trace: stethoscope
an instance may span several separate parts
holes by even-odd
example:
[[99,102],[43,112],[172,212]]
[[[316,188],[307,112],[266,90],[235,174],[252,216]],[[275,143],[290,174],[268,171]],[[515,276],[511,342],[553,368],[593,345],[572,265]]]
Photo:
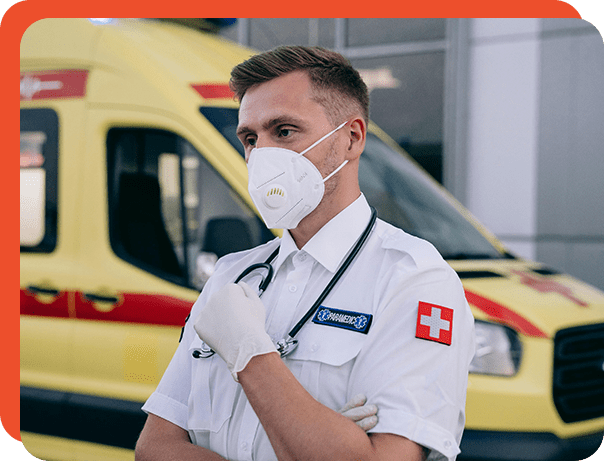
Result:
[[[276,343],[276,348],[282,358],[295,351],[299,341],[294,338],[299,331],[316,312],[324,300],[334,287],[350,265],[357,255],[373,229],[377,217],[377,213],[375,209],[371,207],[372,214],[366,227],[358,239],[350,252],[327,285],[311,307],[292,329],[287,336]],[[234,283],[237,283],[254,271],[261,269],[266,269],[266,275],[263,276],[259,286],[259,296],[263,296],[262,295],[272,280],[274,270],[271,264],[279,252],[279,247],[267,258],[266,262],[253,264],[246,268],[237,278]],[[215,351],[210,348],[204,341],[199,349],[194,350],[192,354],[194,358],[208,358],[214,355]]]

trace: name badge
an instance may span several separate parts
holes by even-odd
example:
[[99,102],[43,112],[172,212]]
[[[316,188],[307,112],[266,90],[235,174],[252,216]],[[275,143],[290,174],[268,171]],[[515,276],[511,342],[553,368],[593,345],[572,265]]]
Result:
[[368,332],[372,322],[373,315],[336,309],[328,307],[321,306],[316,313],[312,321],[315,324],[330,326],[354,331],[365,334]]

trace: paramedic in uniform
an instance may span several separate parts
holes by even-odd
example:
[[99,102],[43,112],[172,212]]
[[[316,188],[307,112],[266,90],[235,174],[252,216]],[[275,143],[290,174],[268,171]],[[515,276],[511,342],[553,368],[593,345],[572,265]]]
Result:
[[[378,219],[362,249],[313,317],[297,333],[298,347],[283,359],[274,346],[297,323],[316,300],[369,223],[372,211],[358,185],[358,165],[366,138],[368,119],[368,92],[359,75],[341,55],[322,48],[283,47],[255,56],[232,70],[231,86],[241,102],[237,134],[245,149],[252,198],[270,228],[282,219],[284,236],[253,249],[224,256],[193,307],[178,348],[157,389],[142,408],[149,415],[136,447],[136,460],[395,460],[455,460],[463,429],[468,369],[474,350],[473,319],[457,275],[430,244]],[[309,189],[296,192],[288,171],[272,190],[286,189],[285,200],[308,202],[296,218],[276,216],[273,209],[253,194],[261,182],[280,168],[287,171],[300,163],[300,152],[310,162],[298,176],[311,176],[325,188],[315,208]],[[367,431],[338,410],[360,393],[377,409],[377,425]],[[238,284],[233,283],[246,267],[266,260],[278,247],[278,253],[272,262],[274,278],[260,299],[254,273]],[[217,352],[207,359],[198,355],[205,345]]]

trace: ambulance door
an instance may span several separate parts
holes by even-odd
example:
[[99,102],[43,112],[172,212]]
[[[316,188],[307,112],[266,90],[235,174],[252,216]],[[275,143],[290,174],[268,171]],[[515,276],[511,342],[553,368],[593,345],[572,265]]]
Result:
[[69,318],[74,296],[68,289],[70,282],[70,261],[65,259],[57,249],[58,232],[57,219],[59,211],[58,202],[58,147],[59,119],[57,113],[51,108],[21,109],[20,158],[20,236],[21,258],[20,271],[21,355],[21,367],[26,386],[33,386],[36,380],[43,385],[55,385],[58,375],[68,375],[70,348],[70,325],[63,320]]
[[[82,234],[94,235],[78,275],[80,292],[76,299],[75,376],[81,394],[102,397],[93,401],[105,409],[102,423],[121,430],[111,433],[134,434],[139,428],[122,409],[129,408],[126,402],[143,402],[156,387],[178,344],[181,327],[205,282],[212,272],[217,258],[229,252],[246,249],[267,240],[272,235],[229,185],[204,158],[178,123],[164,116],[124,110],[90,110],[89,151],[103,149],[103,155],[92,155],[86,166],[88,178],[104,185],[106,192],[102,197],[90,196],[85,201],[88,207],[98,211],[83,225]],[[128,442],[111,440],[109,434],[100,443],[124,445]],[[242,163],[241,158],[233,151],[234,161]],[[89,418],[93,418],[94,409],[88,406]]]
[[[75,312],[75,276],[78,264],[78,217],[76,212],[78,196],[75,192],[79,186],[78,163],[77,153],[81,150],[81,134],[84,128],[83,100],[78,98],[57,99],[58,93],[51,99],[23,103],[20,113],[20,281],[21,347],[20,351],[22,395],[48,388],[67,389],[70,383],[73,331]],[[27,418],[22,416],[22,427],[27,427]],[[47,80],[55,74],[46,73]],[[28,403],[22,399],[22,407]]]

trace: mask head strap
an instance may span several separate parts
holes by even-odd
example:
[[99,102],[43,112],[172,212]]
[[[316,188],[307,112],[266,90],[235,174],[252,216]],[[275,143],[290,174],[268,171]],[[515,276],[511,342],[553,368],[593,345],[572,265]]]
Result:
[[348,160],[345,160],[342,164],[326,177],[323,180],[323,182],[325,182],[333,176],[348,163]]

